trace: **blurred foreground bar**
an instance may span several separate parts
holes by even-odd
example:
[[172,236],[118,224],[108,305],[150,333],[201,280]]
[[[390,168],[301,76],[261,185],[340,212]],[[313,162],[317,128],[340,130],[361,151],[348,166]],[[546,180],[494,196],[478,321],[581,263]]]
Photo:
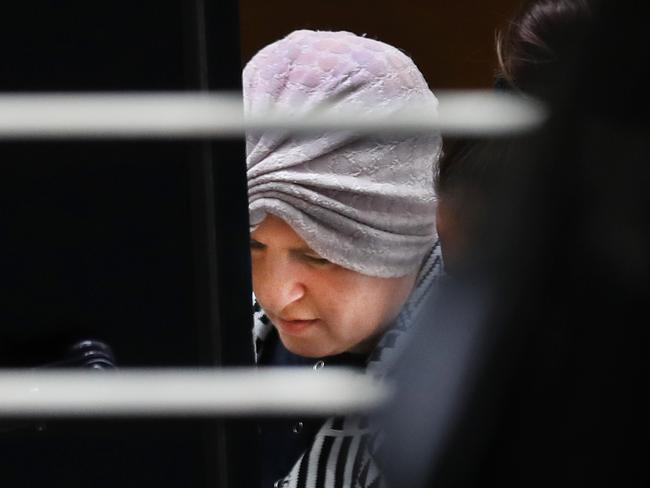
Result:
[[262,369],[164,369],[88,372],[71,370],[33,371],[16,370],[0,372],[0,417],[57,417],[176,416],[254,416],[301,415],[320,416],[365,411],[377,406],[388,398],[388,388],[367,376],[345,369],[322,371],[270,367]]
[[0,96],[0,139],[141,138],[190,138],[243,136],[246,130],[267,130],[272,129],[300,131],[337,130],[353,130],[357,132],[407,132],[440,129],[444,134],[478,136],[494,136],[525,132],[537,127],[544,121],[545,113],[541,105],[531,100],[511,94],[474,90],[464,91],[438,92],[439,114],[425,111],[419,106],[413,106],[411,110],[398,113],[386,112],[383,117],[381,109],[369,114],[330,112],[325,104],[318,113],[302,114],[275,111],[258,116],[244,118],[241,96],[231,93],[143,93],[121,94],[114,93],[80,94],[7,94]]

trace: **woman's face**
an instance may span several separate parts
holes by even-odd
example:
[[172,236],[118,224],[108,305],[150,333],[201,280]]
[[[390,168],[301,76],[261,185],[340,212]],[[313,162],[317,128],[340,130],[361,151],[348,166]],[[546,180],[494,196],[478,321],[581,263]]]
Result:
[[377,337],[398,313],[414,285],[416,274],[398,278],[383,278],[367,276],[340,266],[323,259],[308,246],[289,225],[279,218],[269,215],[251,235],[251,244],[253,288],[258,301],[274,324],[285,347],[293,353],[307,357],[322,357],[347,352],[365,352],[373,346]]

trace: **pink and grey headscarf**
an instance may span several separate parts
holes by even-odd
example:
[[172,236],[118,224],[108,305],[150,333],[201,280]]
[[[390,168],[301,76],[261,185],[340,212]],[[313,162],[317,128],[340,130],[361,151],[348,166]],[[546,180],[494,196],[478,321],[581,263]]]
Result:
[[[251,229],[259,225],[269,213],[284,220],[321,256],[346,268],[371,276],[396,277],[416,272],[435,241],[435,196],[433,186],[433,169],[441,148],[440,134],[360,136],[351,132],[337,131],[307,135],[268,131],[248,134],[246,142],[248,188]],[[253,116],[276,108],[302,115],[322,109],[323,103],[329,103],[328,110],[345,109],[368,115],[380,109],[383,116],[416,104],[436,110],[438,102],[410,57],[390,45],[346,32],[319,32],[300,30],[262,49],[248,63],[243,72],[243,86],[245,113]]]

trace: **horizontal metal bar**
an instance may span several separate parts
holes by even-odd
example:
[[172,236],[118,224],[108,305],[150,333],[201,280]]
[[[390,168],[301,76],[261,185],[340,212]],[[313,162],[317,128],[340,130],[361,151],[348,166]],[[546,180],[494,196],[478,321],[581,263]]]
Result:
[[0,370],[0,417],[87,417],[110,416],[214,416],[219,417],[281,415],[333,415],[364,411],[377,406],[388,398],[389,390],[386,385],[357,372],[338,368],[317,371],[292,368],[254,368],[222,369],[173,369],[93,371],[65,370]]
[[489,136],[510,134],[535,129],[545,118],[544,110],[537,102],[514,95],[489,91],[439,92],[439,114],[428,112],[417,106],[398,114],[382,114],[381,109],[373,110],[372,115],[338,110],[330,112],[325,105],[318,112],[305,115],[275,111],[244,118],[241,96],[230,93],[137,93],[127,94],[107,93],[85,94],[0,94],[0,139],[127,138],[212,138],[240,136],[249,130],[277,129],[295,131],[354,130],[359,132],[396,131],[410,132],[439,130],[448,135]]

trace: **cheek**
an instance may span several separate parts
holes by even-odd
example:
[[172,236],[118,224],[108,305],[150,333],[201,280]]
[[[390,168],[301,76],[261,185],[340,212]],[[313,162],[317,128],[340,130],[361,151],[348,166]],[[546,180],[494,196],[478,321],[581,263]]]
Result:
[[383,289],[370,286],[363,279],[359,279],[354,277],[338,277],[332,280],[318,282],[321,288],[314,293],[321,315],[325,319],[329,326],[330,333],[341,338],[347,337],[361,339],[373,334],[382,324],[389,296]]
[[251,253],[251,274],[253,291],[260,302],[264,303],[269,281],[266,270],[266,267],[264,263],[264,259],[255,256],[255,253]]
[[257,288],[260,281],[260,267],[258,262],[259,260],[255,258],[254,253],[251,253],[251,274],[253,289],[257,295]]
[[396,317],[408,296],[411,288],[408,283],[404,283],[400,281],[388,281],[370,278],[357,286],[355,292],[344,293],[346,304],[342,313],[350,333],[364,336],[364,339],[373,335],[386,326]]

